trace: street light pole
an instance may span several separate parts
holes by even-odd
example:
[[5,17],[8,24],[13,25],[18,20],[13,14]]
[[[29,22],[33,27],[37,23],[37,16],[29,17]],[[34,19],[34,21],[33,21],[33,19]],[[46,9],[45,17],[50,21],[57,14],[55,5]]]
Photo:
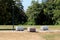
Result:
[[12,13],[12,17],[13,29],[14,31],[14,5],[12,5],[13,12]]
[[[14,9],[15,4],[13,2],[12,7],[13,11],[12,12],[12,19],[13,29],[14,31],[14,11],[15,7]],[[20,2],[16,2],[16,4],[20,4]],[[12,1],[15,2],[15,0]]]
[[12,9],[13,9],[12,14],[12,19],[13,29],[14,31],[14,1],[16,0],[13,0]]

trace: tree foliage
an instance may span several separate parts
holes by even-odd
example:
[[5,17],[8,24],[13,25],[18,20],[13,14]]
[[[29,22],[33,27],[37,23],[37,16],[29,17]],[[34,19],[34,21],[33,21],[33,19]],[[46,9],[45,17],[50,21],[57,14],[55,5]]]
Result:
[[[32,1],[32,5],[28,7],[27,11],[26,12],[26,13],[28,17],[28,24],[32,24],[41,25],[49,25],[60,24],[60,17],[59,19],[60,15],[60,0],[52,0],[50,1],[49,1],[45,3],[40,3],[37,1]],[[53,2],[53,3],[52,4],[52,2]]]
[[[13,14],[14,16],[14,24],[23,24],[27,21],[27,17],[24,12],[22,3],[21,2],[20,7],[18,7],[15,5],[15,1],[11,0],[0,0],[0,25],[4,25],[2,24],[6,25],[4,24],[11,25],[12,24],[12,20]],[[13,6],[12,5],[14,5],[14,9]],[[14,11],[14,14],[13,13]]]
[[40,5],[37,0],[37,3],[36,1],[32,1],[32,2],[31,6],[29,6],[26,13],[28,17],[28,21],[27,24],[35,24],[35,17],[36,19],[38,12],[39,14],[41,7],[40,9]]

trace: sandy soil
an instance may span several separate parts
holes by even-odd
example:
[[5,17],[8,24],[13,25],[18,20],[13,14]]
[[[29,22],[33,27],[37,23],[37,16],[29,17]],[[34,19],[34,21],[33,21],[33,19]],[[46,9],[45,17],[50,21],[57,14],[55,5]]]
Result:
[[0,32],[0,40],[46,40],[40,36],[39,33],[29,32],[24,32],[26,31],[22,32],[16,32],[18,31],[12,32],[14,31],[10,32],[2,32],[4,31]]

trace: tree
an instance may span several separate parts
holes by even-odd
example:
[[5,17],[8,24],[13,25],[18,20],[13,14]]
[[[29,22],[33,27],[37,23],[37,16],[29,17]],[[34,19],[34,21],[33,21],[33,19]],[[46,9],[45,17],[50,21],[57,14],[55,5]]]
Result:
[[[32,1],[32,5],[28,7],[26,14],[27,14],[28,18],[28,23],[32,24],[41,25],[49,25],[60,24],[60,23],[58,23],[60,20],[59,16],[60,18],[59,10],[60,12],[60,7],[59,3],[60,5],[60,0],[50,0],[52,1],[48,1],[45,3],[41,3],[41,4],[37,2],[39,1]],[[53,2],[53,3],[52,4],[52,2]],[[57,12],[57,10],[58,10],[58,11]],[[58,13],[58,14],[57,15],[57,13]],[[58,16],[58,17],[57,18],[57,16]],[[57,21],[58,21],[58,22],[57,23]]]
[[[38,22],[38,24],[42,24],[42,25],[53,25],[56,24],[56,22],[57,20],[56,20],[56,17],[57,17],[58,20],[59,17],[57,17],[57,16],[60,15],[60,14],[59,14],[56,16],[57,12],[54,10],[59,9],[60,7],[58,7],[58,5],[60,6],[59,4],[60,3],[59,0],[51,0],[51,1],[45,3],[42,3],[41,7],[42,6],[43,9],[43,12],[40,13],[40,15],[39,15],[39,22],[38,22],[38,19],[37,22]],[[42,16],[40,16],[43,13],[43,15]],[[43,18],[41,18],[43,16]],[[60,13],[58,12],[58,13]],[[39,22],[41,22],[39,23]],[[52,3],[53,2],[53,3]],[[57,3],[58,3],[58,4]],[[54,11],[55,11],[55,12]],[[54,15],[55,15],[55,16]],[[56,17],[55,16],[56,16]],[[37,17],[38,18],[38,17]],[[41,21],[42,20],[42,21]]]
[[[13,9],[14,11],[14,24],[23,24],[27,21],[27,17],[24,12],[22,3],[21,2],[20,7],[18,7],[16,6],[14,1],[12,0],[1,0],[0,3],[0,25],[7,24],[7,25],[11,25],[12,23]],[[12,8],[12,4],[14,4],[14,9]]]
[[[43,4],[39,4],[38,1],[32,1],[32,5],[30,6],[29,7],[27,11],[27,14],[29,18],[28,21],[28,23],[31,22],[31,24],[42,25],[44,25],[53,24],[53,20],[52,19],[53,15],[51,11],[50,13],[51,9],[49,9],[49,7],[51,8],[51,6],[49,6],[48,8],[48,4],[44,3]],[[49,13],[48,11],[49,10]]]
[[36,18],[38,13],[40,13],[40,8],[41,10],[40,6],[41,7],[39,3],[37,2],[39,1],[35,1],[33,0],[31,6],[29,6],[26,12],[27,16],[28,16],[28,20],[27,24],[33,25],[34,23],[35,25],[35,18]]

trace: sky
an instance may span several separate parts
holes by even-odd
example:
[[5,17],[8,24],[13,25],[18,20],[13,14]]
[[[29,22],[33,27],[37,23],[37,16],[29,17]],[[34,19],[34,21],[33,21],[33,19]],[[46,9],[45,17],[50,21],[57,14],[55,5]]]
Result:
[[[31,1],[33,0],[23,0],[22,3],[24,7],[25,12],[26,11],[29,5],[30,6],[31,5]],[[38,1],[41,2],[41,0]]]

